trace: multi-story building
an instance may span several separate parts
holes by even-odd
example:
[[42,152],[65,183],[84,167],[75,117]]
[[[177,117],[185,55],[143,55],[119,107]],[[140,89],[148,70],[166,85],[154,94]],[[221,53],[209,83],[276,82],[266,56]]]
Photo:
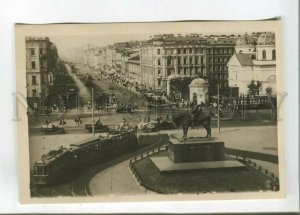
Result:
[[128,60],[126,64],[127,64],[128,78],[130,82],[141,83],[142,79],[141,69],[140,64],[140,56],[138,55],[129,59]]
[[220,92],[228,96],[229,87],[228,86],[228,69],[227,64],[231,57],[234,53],[234,49],[236,42],[236,38],[220,37],[214,37],[212,38],[206,38],[207,43],[206,50],[206,61],[208,77],[210,86],[209,90],[211,95],[216,95],[217,93],[218,85],[220,88]]
[[[205,64],[206,62],[204,49],[206,44],[206,41],[198,35],[178,36],[175,37],[172,33],[168,35],[156,35],[151,40],[144,42],[140,50],[140,56],[142,76],[142,83],[151,88],[160,89],[168,95],[177,90],[179,88],[173,86],[176,80],[184,78],[206,77],[206,68]],[[188,88],[187,84],[186,88]]]
[[48,37],[26,37],[26,79],[27,97],[28,105],[34,109],[38,109],[43,106],[43,102],[49,92],[49,86],[53,84],[53,75],[57,67],[58,60],[57,47],[52,43]]
[[[243,35],[237,42],[236,53],[232,57],[228,63],[229,73],[229,85],[231,89],[233,96],[237,96],[243,94],[248,94],[249,89],[248,86],[252,80],[261,82],[262,86],[261,94],[270,94],[268,93],[276,94],[276,57],[275,34],[273,33],[269,32],[267,33],[263,33],[258,37],[257,42],[254,38],[248,39],[244,39],[251,36],[247,35]],[[267,93],[267,87],[270,90]]]

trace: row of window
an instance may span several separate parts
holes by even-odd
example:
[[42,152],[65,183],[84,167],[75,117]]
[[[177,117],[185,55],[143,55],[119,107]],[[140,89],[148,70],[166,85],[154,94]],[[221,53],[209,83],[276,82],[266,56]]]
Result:
[[[228,71],[228,67],[225,65],[215,65],[214,67],[212,66],[210,64],[209,69],[210,72],[217,71]],[[213,69],[214,68],[214,71]]]
[[[31,80],[32,78],[31,83],[33,85],[37,85],[37,78],[34,74],[32,77],[31,75]],[[45,82],[44,76],[42,74],[41,77],[41,81],[43,85]],[[49,83],[52,83],[52,76],[49,76]]]
[[228,57],[218,57],[212,58],[214,57],[209,57],[209,63],[214,63],[212,62],[217,63],[227,63],[228,62],[230,58]]
[[[166,49],[164,50],[164,54],[176,54],[174,53],[181,54],[191,54],[204,53],[205,48],[201,48],[195,47],[193,48],[184,48],[170,49]],[[207,53],[210,54],[225,54],[229,53],[230,54],[234,52],[234,48],[227,48],[221,47],[223,48],[211,48],[207,49]],[[163,54],[162,53],[161,49],[157,49],[157,55]]]
[[229,53],[227,54],[232,54],[234,52],[234,48],[210,48],[212,49],[208,49],[208,54],[224,54],[222,53],[226,54]]
[[227,74],[215,74],[214,77],[216,80],[227,80],[228,76]]
[[[164,54],[176,54],[174,53],[181,54],[192,54],[203,53],[204,49],[202,48],[178,48],[176,49],[166,49],[164,50]],[[161,50],[162,49],[157,49],[157,55],[160,55],[162,53]]]
[[[197,72],[196,70],[195,72],[194,69],[190,68],[185,68],[183,69],[178,69],[177,72],[178,75],[194,75],[192,74],[197,73],[201,75],[204,75],[205,71],[204,68],[198,68]],[[174,70],[168,69],[167,72],[167,76],[171,75],[173,73],[174,75]],[[161,74],[160,70],[158,70],[158,74]]]
[[[31,69],[37,69],[36,61],[31,61]],[[47,63],[48,62],[44,61],[42,62],[41,63],[41,68],[46,68],[47,67]]]
[[[36,49],[35,48],[31,48],[30,51],[31,56],[35,56],[36,54]],[[44,49],[43,48],[39,48],[39,53],[42,54]]]
[[[204,62],[204,57],[200,57],[200,56],[198,57],[188,57],[190,58],[184,57],[185,58],[178,57],[177,60],[177,64],[181,64],[185,65],[190,64],[197,64],[195,65],[203,64]],[[171,58],[167,58],[167,63],[168,67],[169,65],[173,65],[173,60]],[[157,65],[161,66],[161,59],[157,59]]]
[[[276,50],[272,50],[272,60],[276,60]],[[266,60],[266,50],[262,50],[262,59],[265,60]]]

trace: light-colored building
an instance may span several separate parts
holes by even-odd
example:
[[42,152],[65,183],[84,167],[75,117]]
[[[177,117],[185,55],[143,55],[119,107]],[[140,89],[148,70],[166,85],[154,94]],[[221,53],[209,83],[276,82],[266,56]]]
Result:
[[209,88],[209,84],[205,80],[200,78],[196,78],[191,82],[189,86],[190,98],[190,102],[195,103],[193,104],[198,104],[205,103],[208,101],[209,97],[209,91],[208,93]]
[[142,79],[140,64],[140,56],[138,55],[134,57],[129,59],[127,62],[128,78],[129,81],[133,83],[133,82],[137,83],[141,83]]
[[229,77],[229,85],[234,93],[235,95],[248,94],[249,89],[248,86],[252,80],[262,82],[262,90],[260,95],[264,95],[267,94],[266,89],[271,88],[273,94],[276,94],[276,57],[275,34],[270,32],[269,32],[267,33],[262,33],[254,43],[255,47],[249,51],[249,43],[245,42],[245,47],[243,47],[243,43],[241,41],[239,44],[238,50],[244,50],[241,52],[234,54],[228,63]]
[[38,109],[43,106],[43,102],[49,92],[49,86],[53,84],[53,75],[57,67],[58,60],[57,47],[52,43],[48,37],[26,37],[26,79],[27,97],[28,105],[34,109]]
[[145,85],[155,89],[160,89],[168,95],[174,90],[176,90],[176,87],[172,88],[170,83],[173,79],[202,77],[206,76],[205,57],[204,48],[206,41],[198,35],[176,36],[172,34],[166,35],[156,35],[151,40],[144,42],[140,50],[140,54],[142,77],[142,81]]

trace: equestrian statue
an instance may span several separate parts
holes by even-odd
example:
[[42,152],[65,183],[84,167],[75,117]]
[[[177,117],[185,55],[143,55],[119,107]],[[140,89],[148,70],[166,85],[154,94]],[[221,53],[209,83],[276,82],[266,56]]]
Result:
[[210,110],[206,110],[199,105],[198,105],[190,107],[188,111],[186,111],[180,114],[178,114],[174,116],[172,116],[175,124],[177,125],[175,126],[182,126],[183,131],[183,135],[182,139],[184,140],[187,139],[187,135],[189,127],[193,128],[201,125],[205,128],[207,133],[205,137],[205,138],[210,137],[211,137],[211,116],[212,114]]

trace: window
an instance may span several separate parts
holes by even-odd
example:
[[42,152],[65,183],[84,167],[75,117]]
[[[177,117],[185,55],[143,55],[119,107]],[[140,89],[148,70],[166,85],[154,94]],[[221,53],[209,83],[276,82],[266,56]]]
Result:
[[193,58],[191,56],[189,60],[190,64],[193,64]]
[[160,55],[160,49],[157,49],[157,54]]
[[43,54],[43,48],[40,48],[39,50],[39,54]]
[[265,60],[266,60],[266,51],[264,49],[262,52],[262,59]]
[[32,69],[36,69],[36,65],[35,61],[32,61],[31,63],[31,67]]
[[160,65],[161,65],[160,59],[159,58],[157,62],[159,66]]
[[205,58],[201,57],[201,64],[203,64],[204,59]]
[[50,75],[50,79],[49,81],[51,84],[53,80],[52,79],[52,75]]
[[188,60],[185,58],[184,59],[184,65],[188,64],[187,63],[186,61]]
[[195,64],[198,65],[198,61],[199,57],[195,57]]
[[161,79],[158,79],[158,86],[161,87]]
[[32,91],[32,96],[35,97],[36,97],[37,91],[38,90],[34,89]]
[[181,58],[179,56],[177,59],[178,65],[182,64],[181,63]]
[[35,49],[33,48],[29,51],[31,51],[31,55],[35,55]]
[[161,75],[161,70],[158,70],[158,75]]
[[171,58],[167,58],[167,65],[171,65],[172,63],[172,62]]
[[168,69],[167,72],[167,76],[171,75],[171,70]]
[[189,52],[191,55],[192,51],[192,48],[189,48]]
[[183,51],[184,54],[186,54],[186,48],[184,48]]
[[180,49],[178,47],[177,52],[179,55],[180,53]]
[[32,76],[32,85],[36,85],[37,84],[36,77],[37,76]]
[[186,75],[187,70],[188,69],[184,68],[184,75]]
[[272,50],[272,60],[276,60],[276,50]]
[[195,48],[194,51],[196,54],[198,52],[198,48]]

